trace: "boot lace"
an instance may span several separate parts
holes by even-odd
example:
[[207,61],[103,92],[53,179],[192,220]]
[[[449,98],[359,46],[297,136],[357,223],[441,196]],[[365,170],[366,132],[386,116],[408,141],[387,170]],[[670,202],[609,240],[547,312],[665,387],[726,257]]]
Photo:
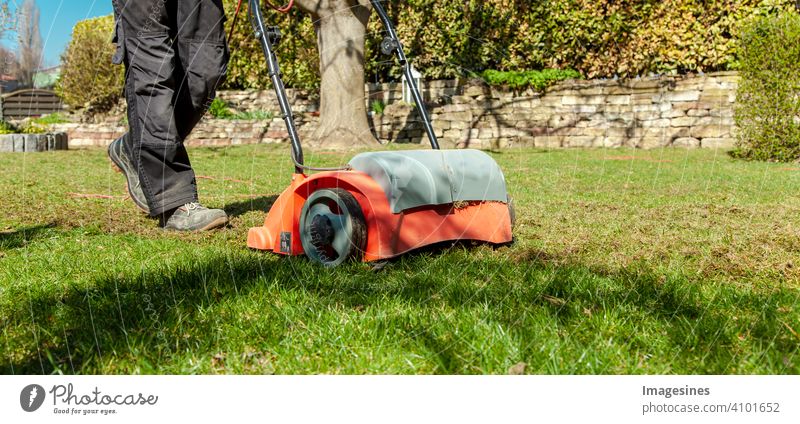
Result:
[[200,203],[196,202],[191,202],[186,204],[185,203],[184,207],[187,211],[188,212],[204,209],[204,208]]

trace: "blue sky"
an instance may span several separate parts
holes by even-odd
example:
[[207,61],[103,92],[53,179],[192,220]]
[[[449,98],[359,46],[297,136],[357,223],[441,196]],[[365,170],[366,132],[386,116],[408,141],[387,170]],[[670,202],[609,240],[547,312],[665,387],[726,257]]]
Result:
[[[44,66],[51,66],[59,63],[61,54],[64,50],[71,36],[73,26],[80,20],[105,15],[112,13],[112,7],[111,0],[35,0],[40,10],[40,27],[44,50]],[[7,34],[2,44],[13,50],[16,45],[15,34]],[[10,0],[11,8],[22,4],[22,0]]]

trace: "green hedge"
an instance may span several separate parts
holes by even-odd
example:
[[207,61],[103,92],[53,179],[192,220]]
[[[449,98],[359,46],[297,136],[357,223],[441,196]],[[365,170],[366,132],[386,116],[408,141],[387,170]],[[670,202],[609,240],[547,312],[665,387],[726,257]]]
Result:
[[738,149],[733,152],[735,156],[751,159],[789,162],[800,159],[800,41],[800,14],[789,12],[757,19],[744,31],[741,45],[740,84],[738,88],[735,118],[737,124]]
[[[386,8],[398,27],[398,32],[416,66],[429,79],[448,78],[480,74],[487,70],[520,71],[539,69],[573,69],[588,77],[634,76],[655,73],[726,70],[736,68],[737,40],[743,24],[749,17],[794,8],[794,0],[542,0],[469,0],[458,2],[445,2],[438,0],[386,1]],[[315,90],[319,85],[318,66],[313,25],[310,19],[295,8],[288,16],[267,11],[268,24],[279,25],[285,38],[277,49],[287,86]],[[226,88],[264,88],[270,85],[264,60],[246,17],[246,4],[235,33],[230,42],[233,51]],[[379,20],[373,16],[368,27],[366,77],[369,82],[399,79],[400,71],[391,59],[380,54],[378,46],[384,34]],[[110,54],[103,53],[85,67],[106,72]],[[224,0],[227,13],[232,16],[235,0]]]
[[[455,77],[470,72],[479,73],[488,69],[511,71],[553,68],[573,69],[590,78],[702,71],[728,70],[735,67],[737,39],[743,22],[751,16],[794,7],[794,0],[542,0],[472,0],[457,2],[444,2],[437,0],[388,1],[386,5],[398,26],[398,31],[416,65],[430,78]],[[388,65],[374,52],[381,37],[379,21],[373,18],[371,25],[369,72],[371,78],[400,75],[397,67]]]
[[[316,46],[314,29],[310,18],[300,12],[298,8],[294,8],[290,13],[285,15],[272,12],[265,12],[269,20],[267,24],[279,26],[283,36],[280,44],[276,50],[286,86],[313,90],[319,87],[319,62]],[[253,30],[247,18],[247,2],[245,2],[235,31],[229,42],[232,53],[225,88],[262,88],[271,87],[266,63],[260,45],[253,35]],[[232,21],[236,0],[224,0],[226,11],[229,17],[228,26]]]
[[110,42],[115,24],[112,15],[77,22],[73,30],[72,38],[62,58],[62,71],[55,88],[56,92],[67,104],[77,107],[85,107],[90,106],[95,108],[104,109],[112,106],[121,95],[124,81],[124,71],[122,67],[113,65],[110,60],[115,51],[115,46]]

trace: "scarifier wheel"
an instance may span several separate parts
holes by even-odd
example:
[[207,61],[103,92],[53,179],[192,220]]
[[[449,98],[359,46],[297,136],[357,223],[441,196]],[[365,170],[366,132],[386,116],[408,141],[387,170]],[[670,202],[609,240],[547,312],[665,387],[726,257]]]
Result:
[[364,216],[360,206],[354,196],[346,190],[336,188],[319,190],[311,194],[303,206],[300,217],[300,235],[303,248],[307,256],[313,260],[330,267],[339,265],[350,258],[359,259],[366,247],[367,231]]

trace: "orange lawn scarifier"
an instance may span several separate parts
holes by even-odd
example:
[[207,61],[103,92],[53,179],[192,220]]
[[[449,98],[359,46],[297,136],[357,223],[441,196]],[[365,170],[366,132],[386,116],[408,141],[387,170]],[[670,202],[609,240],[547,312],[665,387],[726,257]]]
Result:
[[[302,150],[273,48],[281,39],[277,28],[264,26],[258,0],[250,0],[251,21],[266,57],[270,74],[290,137],[295,171],[290,185],[274,203],[263,226],[249,229],[248,247],[287,255],[305,255],[327,266],[335,266],[352,257],[368,261],[388,259],[425,246],[446,241],[471,240],[500,244],[511,242],[514,214],[502,172],[494,160],[483,152],[475,150],[441,150],[420,94],[415,84],[409,84],[433,150],[422,150],[362,153],[353,158],[346,167],[339,169],[314,169],[304,165]],[[389,34],[381,45],[383,53],[395,55],[402,66],[409,81],[413,81],[411,70],[393,26],[378,0],[370,0]],[[321,171],[309,176],[305,171]]]

